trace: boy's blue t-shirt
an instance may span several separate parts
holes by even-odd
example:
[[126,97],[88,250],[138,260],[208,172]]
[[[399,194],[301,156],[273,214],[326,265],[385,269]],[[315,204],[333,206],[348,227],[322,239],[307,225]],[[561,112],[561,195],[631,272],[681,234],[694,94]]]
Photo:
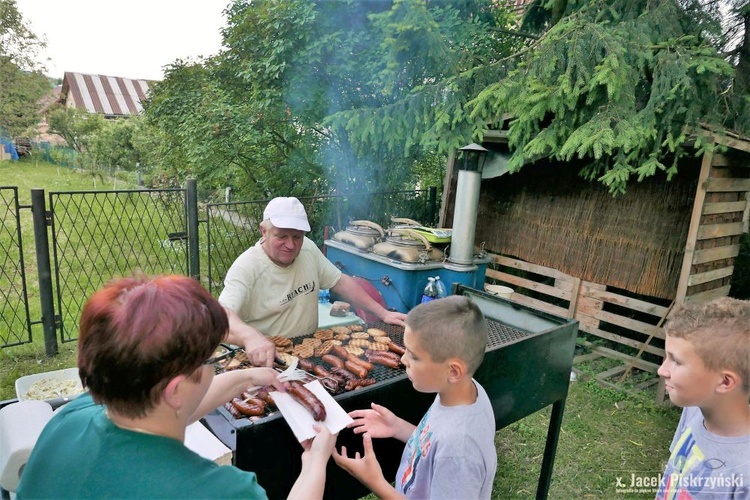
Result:
[[656,499],[661,500],[707,498],[715,500],[750,498],[750,435],[735,437],[726,437],[712,434],[705,428],[703,415],[699,407],[685,407],[670,447],[671,455],[665,470]]
[[489,398],[481,385],[474,380],[478,395],[474,404],[449,407],[443,406],[438,395],[407,442],[401,460],[395,482],[396,489],[408,498],[453,498],[490,499],[497,465],[497,456],[494,442],[495,430],[495,418]]

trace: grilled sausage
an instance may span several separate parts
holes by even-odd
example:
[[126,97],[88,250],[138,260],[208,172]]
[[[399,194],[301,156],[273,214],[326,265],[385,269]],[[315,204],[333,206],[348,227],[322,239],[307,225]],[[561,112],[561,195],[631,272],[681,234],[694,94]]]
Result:
[[328,377],[332,374],[323,366],[321,365],[314,365],[312,373],[319,377]]
[[246,402],[239,398],[235,398],[230,402],[235,409],[241,413],[246,416],[260,416],[264,414],[265,407],[251,404],[248,402]]
[[403,356],[405,353],[405,348],[393,342],[389,342],[388,345],[389,350],[399,355],[399,356]]
[[368,349],[365,354],[369,360],[373,356],[383,357],[384,358],[393,360],[395,362],[400,364],[401,361],[401,357],[394,353],[389,351],[384,351],[370,350]]
[[299,358],[298,364],[298,368],[308,372],[308,373],[313,371],[314,365],[311,361],[308,360],[303,358]]
[[242,396],[244,402],[252,406],[260,406],[265,410],[266,403],[263,399],[259,397],[253,396],[247,393],[243,393]]
[[349,352],[347,359],[362,366],[367,370],[369,371],[373,369],[374,367],[371,363],[356,356],[350,353]]
[[357,380],[358,378],[352,373],[346,369],[344,368],[335,368],[331,370],[333,374],[338,375],[342,377],[347,381],[352,380]]
[[369,371],[363,366],[353,361],[347,360],[345,363],[345,368],[355,375],[359,378],[362,379],[366,377]]
[[327,354],[322,356],[321,360],[334,367],[339,368],[344,368],[344,361],[340,358],[331,354]]
[[340,385],[336,379],[332,378],[322,378],[320,381],[323,386],[330,392],[335,394],[339,391]]
[[346,360],[349,354],[344,347],[337,345],[333,345],[330,352],[334,354],[343,360]]
[[398,369],[400,365],[400,361],[395,361],[389,357],[374,355],[374,354],[369,356],[370,361],[376,364],[378,364],[392,368]]
[[351,380],[347,382],[345,386],[345,390],[349,391],[354,390],[358,388],[367,386],[376,383],[376,380],[373,378],[364,378],[366,379],[355,380]]
[[232,403],[233,402],[226,402],[224,406],[236,420],[243,417],[242,413],[241,413],[236,409]]
[[266,404],[270,404],[275,406],[275,404],[272,397],[267,390],[263,389],[263,390],[258,391],[257,396],[259,399],[263,400]]
[[326,410],[324,406],[317,396],[308,389],[299,381],[290,381],[289,386],[288,393],[311,413],[315,421],[323,421],[326,417]]

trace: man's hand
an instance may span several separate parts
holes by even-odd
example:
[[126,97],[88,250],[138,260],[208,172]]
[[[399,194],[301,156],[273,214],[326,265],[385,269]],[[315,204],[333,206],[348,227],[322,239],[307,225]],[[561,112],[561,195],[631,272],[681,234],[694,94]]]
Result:
[[350,276],[343,274],[337,284],[332,287],[331,290],[356,306],[364,309],[376,316],[384,322],[390,324],[405,327],[406,314],[400,312],[390,311],[385,308],[374,299]]
[[407,314],[396,311],[387,311],[381,319],[385,323],[405,327],[406,315]]
[[261,334],[259,335],[254,335],[245,339],[244,344],[245,351],[250,361],[254,366],[263,367],[272,367],[276,353],[276,348],[274,344],[264,336]]
[[227,307],[225,307],[229,321],[229,330],[227,336],[227,341],[235,345],[242,345],[250,361],[254,366],[265,367],[272,367],[276,352],[275,345],[263,335],[260,331],[247,325],[235,312]]

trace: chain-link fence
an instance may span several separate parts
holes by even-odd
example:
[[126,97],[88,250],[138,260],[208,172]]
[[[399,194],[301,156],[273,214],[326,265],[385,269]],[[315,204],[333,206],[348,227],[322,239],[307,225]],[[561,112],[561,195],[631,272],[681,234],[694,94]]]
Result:
[[49,204],[52,214],[52,247],[54,251],[54,261],[57,309],[60,313],[58,328],[61,341],[75,340],[80,313],[87,298],[110,279],[138,272],[149,274],[188,274],[188,262],[185,189],[166,189],[161,190],[58,192],[49,194]]
[[[259,223],[268,200],[214,204],[206,205],[206,220],[199,221],[195,181],[189,181],[186,189],[51,192],[45,198],[44,190],[32,190],[32,205],[24,207],[18,204],[17,188],[0,188],[0,253],[3,268],[0,277],[0,347],[31,342],[31,326],[41,323],[44,329],[45,345],[48,355],[57,352],[57,338],[62,342],[76,341],[79,317],[83,306],[90,295],[111,279],[139,272],[149,275],[173,273],[197,277],[215,296],[221,292],[224,277],[235,258],[260,238]],[[379,193],[359,193],[343,196],[302,197],[313,230],[308,236],[321,246],[327,231],[344,229],[350,220],[366,219],[388,227],[391,216],[409,218],[434,226],[437,212],[435,188],[428,190]],[[36,259],[32,264],[38,277],[38,303],[29,314],[20,210],[32,208]]]

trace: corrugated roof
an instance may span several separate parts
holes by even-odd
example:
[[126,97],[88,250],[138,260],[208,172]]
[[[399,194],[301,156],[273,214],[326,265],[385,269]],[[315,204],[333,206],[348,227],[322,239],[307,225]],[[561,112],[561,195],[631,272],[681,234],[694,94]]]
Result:
[[100,75],[95,75],[71,72],[65,72],[61,92],[61,101],[68,106],[86,110],[91,113],[98,113],[110,117],[115,117],[141,113],[143,107],[141,102],[146,99],[152,80],[137,79]]

